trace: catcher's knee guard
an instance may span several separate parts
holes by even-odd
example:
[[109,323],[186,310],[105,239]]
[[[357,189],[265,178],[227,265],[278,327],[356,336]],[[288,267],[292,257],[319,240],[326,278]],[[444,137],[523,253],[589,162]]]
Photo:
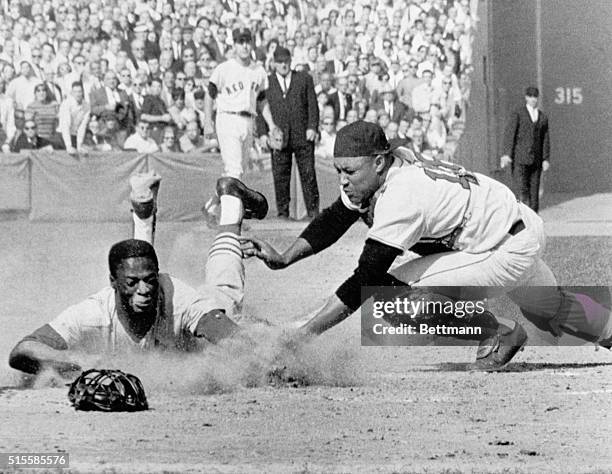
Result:
[[240,327],[226,315],[225,310],[217,309],[209,312],[202,316],[199,321],[196,328],[195,335],[197,337],[202,337],[215,344],[224,339],[232,336],[240,330]]

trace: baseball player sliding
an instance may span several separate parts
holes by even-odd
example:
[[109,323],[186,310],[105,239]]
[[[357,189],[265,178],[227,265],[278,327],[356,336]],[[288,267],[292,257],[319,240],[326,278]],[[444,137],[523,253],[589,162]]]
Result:
[[64,376],[69,377],[91,363],[93,353],[98,355],[127,350],[193,350],[199,348],[203,339],[215,343],[234,334],[239,328],[228,316],[240,310],[244,289],[244,269],[239,240],[243,218],[265,218],[269,206],[264,196],[248,188],[239,180],[229,177],[220,178],[217,183],[217,192],[220,198],[220,218],[218,232],[210,249],[207,263],[205,284],[201,290],[197,291],[170,275],[159,272],[157,255],[152,245],[155,231],[156,200],[160,179],[154,172],[135,176],[130,180],[133,215],[133,238],[115,243],[109,251],[110,286],[67,309],[49,323],[42,326],[19,342],[8,357],[10,366],[21,371],[34,374],[44,369],[52,369]]
[[[205,103],[204,134],[213,134],[213,101],[216,101],[216,130],[221,155],[224,167],[224,175],[241,179],[253,144],[254,121],[257,112],[256,108],[259,102],[262,114],[271,131],[271,135],[282,135],[282,131],[274,122],[265,95],[268,84],[267,74],[263,68],[252,60],[252,35],[248,28],[237,28],[233,33],[235,56],[216,67],[211,74]],[[217,198],[213,197],[206,204],[203,211],[209,221],[213,221],[217,203]]]
[[[558,288],[553,274],[541,258],[545,242],[542,220],[527,206],[519,202],[506,186],[482,174],[469,172],[459,166],[440,161],[419,159],[405,148],[392,149],[379,125],[358,121],[338,131],[334,151],[334,163],[340,178],[340,198],[313,220],[290,247],[281,254],[261,239],[241,237],[244,255],[261,258],[271,269],[281,269],[332,246],[361,216],[372,222],[358,264],[354,272],[299,331],[302,336],[319,334],[341,322],[360,307],[370,295],[362,287],[406,285],[417,287],[479,287],[480,294],[471,293],[477,298],[493,297],[505,292],[540,328],[546,327],[558,335],[565,332],[609,347],[612,337],[612,320],[609,310],[585,295],[572,294]],[[497,320],[493,331],[481,337],[474,369],[497,370],[503,368],[526,342],[528,336],[520,324],[510,320]],[[405,262],[397,258],[411,250],[421,251],[428,244],[438,245],[436,252]],[[441,244],[446,251],[438,251]]]

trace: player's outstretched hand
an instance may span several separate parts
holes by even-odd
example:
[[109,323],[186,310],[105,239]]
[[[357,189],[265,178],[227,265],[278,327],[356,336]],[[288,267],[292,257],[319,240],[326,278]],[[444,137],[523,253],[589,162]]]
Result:
[[270,269],[281,269],[287,266],[282,255],[274,249],[271,245],[264,241],[253,237],[246,237],[243,236],[239,237],[243,254],[246,258],[255,257],[261,259]]

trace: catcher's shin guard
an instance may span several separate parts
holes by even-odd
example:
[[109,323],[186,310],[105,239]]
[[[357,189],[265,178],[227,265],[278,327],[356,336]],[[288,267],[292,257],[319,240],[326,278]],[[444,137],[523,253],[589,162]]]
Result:
[[562,290],[564,299],[559,312],[553,319],[550,324],[559,328],[564,332],[575,336],[587,341],[594,342],[598,342],[612,338],[612,320],[611,310],[600,304],[588,295],[579,293],[572,293]]

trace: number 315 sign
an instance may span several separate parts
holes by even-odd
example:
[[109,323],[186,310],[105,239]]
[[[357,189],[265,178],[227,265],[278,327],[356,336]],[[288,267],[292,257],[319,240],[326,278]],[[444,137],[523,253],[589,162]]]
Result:
[[582,87],[557,87],[555,90],[555,99],[553,103],[563,105],[580,105],[583,101]]

